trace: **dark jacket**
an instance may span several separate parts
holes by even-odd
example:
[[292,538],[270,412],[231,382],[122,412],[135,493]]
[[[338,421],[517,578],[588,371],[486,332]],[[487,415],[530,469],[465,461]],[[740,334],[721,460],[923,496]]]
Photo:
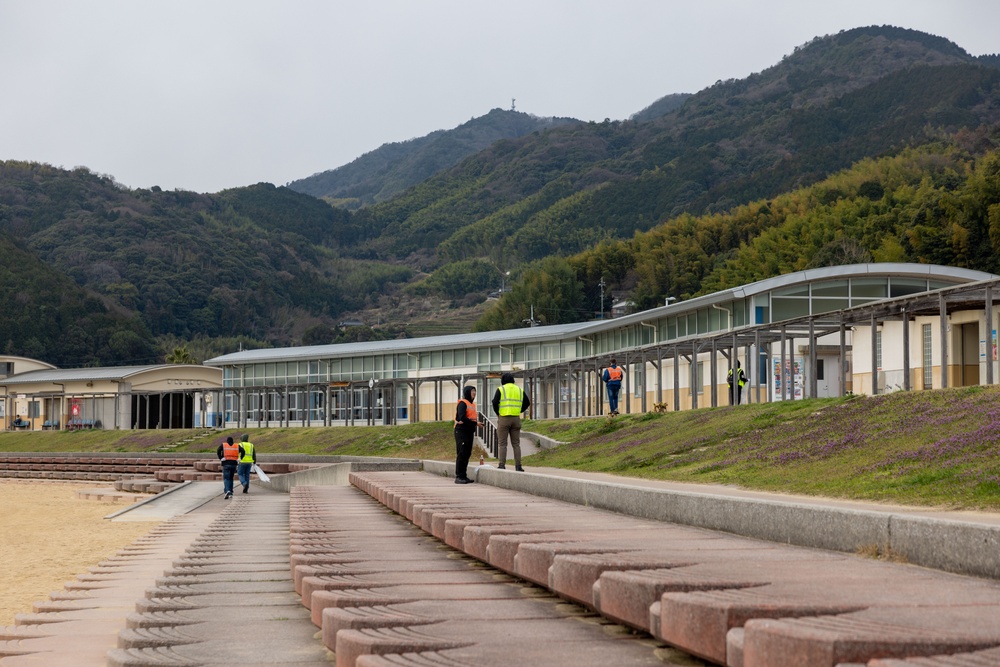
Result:
[[[469,413],[467,405],[464,401],[459,401],[456,408],[455,425],[455,430],[475,431],[478,425],[478,411],[475,419]],[[472,400],[472,387],[466,386],[463,391],[463,398],[471,402]]]

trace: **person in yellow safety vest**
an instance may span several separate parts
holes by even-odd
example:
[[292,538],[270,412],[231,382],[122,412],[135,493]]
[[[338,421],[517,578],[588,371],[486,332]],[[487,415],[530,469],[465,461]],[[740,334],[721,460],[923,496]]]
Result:
[[252,468],[257,462],[256,450],[254,445],[249,441],[249,434],[242,434],[240,446],[242,451],[239,459],[238,472],[239,480],[243,487],[243,494],[249,493],[250,479],[250,473]]
[[498,468],[505,469],[508,441],[508,437],[513,451],[516,471],[524,471],[521,462],[520,436],[521,428],[521,414],[527,411],[531,404],[527,392],[516,385],[512,373],[506,372],[501,375],[501,386],[496,390],[492,402],[493,411],[498,415],[497,429],[498,439]]
[[731,405],[739,405],[741,401],[742,388],[747,382],[746,376],[738,360],[735,363],[735,368],[736,382],[734,382],[734,368],[729,369],[727,382],[729,386]]
[[234,476],[237,470],[238,462],[244,455],[244,450],[242,446],[235,443],[231,436],[217,448],[217,455],[221,462],[224,487],[224,495],[225,499],[231,499],[233,494]]

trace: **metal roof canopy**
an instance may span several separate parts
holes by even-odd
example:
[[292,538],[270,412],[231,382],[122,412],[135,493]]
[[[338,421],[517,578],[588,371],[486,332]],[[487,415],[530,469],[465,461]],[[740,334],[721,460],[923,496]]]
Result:
[[[560,343],[568,336],[582,336],[630,325],[646,320],[688,312],[714,304],[746,298],[785,286],[827,279],[842,279],[883,276],[932,280],[962,280],[984,282],[999,279],[995,275],[979,271],[938,265],[906,263],[871,263],[809,269],[773,277],[691,299],[612,319],[575,323],[430,337],[284,348],[265,348],[235,352],[206,360],[204,364],[210,366],[229,366],[265,362],[304,361],[360,356],[368,354],[397,354],[482,346],[488,347],[513,341],[525,343],[551,341]],[[702,337],[710,337],[715,334],[706,334]]]
[[[720,353],[732,363],[731,353],[734,349],[756,347],[802,338],[810,339],[809,375],[812,385],[816,382],[814,340],[830,334],[844,334],[849,327],[877,325],[885,321],[901,321],[920,316],[940,316],[942,331],[947,326],[946,317],[956,311],[984,309],[990,320],[996,291],[1000,288],[1000,277],[883,300],[846,309],[716,332],[689,336],[672,340],[578,359],[532,370],[526,373],[549,374],[581,364],[600,369],[613,357],[627,365],[638,358],[645,362],[651,353],[655,353],[657,360],[675,360],[675,375],[680,357],[690,362],[694,355],[712,350]],[[994,384],[992,364],[987,364],[987,384]],[[947,361],[946,336],[941,336],[942,358]],[[816,386],[811,386],[811,395],[816,395]],[[908,369],[908,355],[904,355],[904,363]],[[713,391],[712,406],[716,406],[716,398]],[[626,405],[629,395],[624,386]],[[675,406],[679,398],[675,390]],[[908,373],[903,376],[908,384]],[[947,387],[946,374],[943,381]]]

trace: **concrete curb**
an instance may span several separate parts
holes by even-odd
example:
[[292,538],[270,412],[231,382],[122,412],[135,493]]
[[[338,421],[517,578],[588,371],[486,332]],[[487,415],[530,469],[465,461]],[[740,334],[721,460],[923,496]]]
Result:
[[[890,553],[910,563],[953,573],[996,579],[1000,579],[1000,526],[905,515],[888,510],[884,512],[812,505],[774,500],[731,497],[712,494],[655,489],[532,473],[520,473],[483,466],[475,469],[475,482],[510,490],[615,512],[635,517],[715,530],[771,542],[853,553],[863,549],[876,549],[881,553]],[[454,476],[454,463],[424,460],[423,471],[442,476]]]
[[250,477],[253,483],[262,487],[286,493],[296,486],[309,485],[317,485],[348,486],[350,472],[407,471],[420,471],[421,461],[406,459],[375,459],[368,457],[341,457],[345,461],[323,466],[319,466],[306,470],[271,476],[269,482],[262,482],[254,476]]
[[107,515],[102,518],[107,519],[113,519],[120,515],[124,514],[165,496],[187,486],[193,482],[189,481],[184,481],[157,494],[151,496],[122,509]]
[[529,440],[534,443],[536,448],[545,450],[552,449],[560,445],[566,444],[565,442],[559,441],[544,435],[528,431],[522,430],[520,436],[522,440],[522,447],[524,440]]

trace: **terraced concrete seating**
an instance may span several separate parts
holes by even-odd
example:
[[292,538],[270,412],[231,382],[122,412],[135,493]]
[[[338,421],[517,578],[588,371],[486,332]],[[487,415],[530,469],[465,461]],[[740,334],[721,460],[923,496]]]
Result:
[[314,623],[321,628],[324,646],[335,652],[338,667],[373,665],[505,665],[572,665],[576,667],[618,665],[661,666],[654,644],[628,632],[608,633],[608,625],[598,616],[482,564],[445,545],[348,487],[302,486],[291,490],[290,545],[293,582]]
[[[391,509],[449,545],[500,570],[545,587],[557,595],[716,664],[732,667],[841,667],[905,665],[993,665],[1000,648],[1000,582],[959,576],[905,565],[870,560],[858,556],[776,544],[699,529],[645,520],[516,493],[481,484],[455,486],[451,479],[420,473],[352,473],[351,482]],[[335,608],[341,604],[337,592],[312,592],[313,603]],[[337,627],[346,612],[323,610],[324,629]],[[329,585],[314,572],[302,580],[303,587]],[[315,554],[311,563],[314,568],[326,567]],[[416,597],[416,592],[403,588],[403,596]],[[364,665],[391,664],[372,660]]]
[[[49,479],[114,482],[118,491],[156,493],[184,481],[221,481],[221,473],[196,472],[195,466],[200,463],[201,459],[189,457],[115,456],[77,456],[62,454],[45,455],[0,454],[0,477],[27,479]],[[118,487],[118,483],[139,478],[141,483]]]
[[727,667],[968,667],[1000,664],[1000,582],[867,559],[854,555],[790,546],[622,515],[481,484],[455,485],[451,478],[416,472],[354,472],[348,486],[294,486],[288,494],[256,486],[249,495],[223,501],[215,484],[192,484],[142,506],[147,507],[189,492],[207,493],[176,516],[18,618],[15,628],[0,628],[0,667],[55,665],[133,667],[221,665],[320,667],[334,659],[340,667],[544,665],[586,667],[700,664],[675,649]]

